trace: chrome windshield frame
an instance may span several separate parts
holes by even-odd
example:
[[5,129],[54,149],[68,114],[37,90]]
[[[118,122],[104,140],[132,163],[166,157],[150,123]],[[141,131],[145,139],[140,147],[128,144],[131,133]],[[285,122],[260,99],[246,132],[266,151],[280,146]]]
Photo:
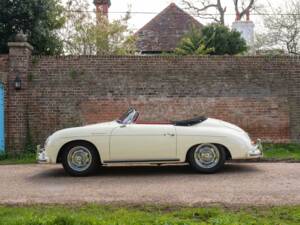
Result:
[[136,119],[139,114],[137,110],[136,112],[136,109],[132,108],[130,108],[127,112],[122,115],[118,120],[115,120],[119,123],[125,125],[133,123]]

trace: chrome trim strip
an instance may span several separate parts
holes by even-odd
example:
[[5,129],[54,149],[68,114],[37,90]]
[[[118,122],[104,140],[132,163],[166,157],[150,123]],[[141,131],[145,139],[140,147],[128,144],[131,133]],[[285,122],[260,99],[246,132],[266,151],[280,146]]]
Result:
[[116,160],[108,161],[104,161],[104,163],[144,163],[159,162],[177,162],[181,160],[179,159],[153,159],[149,160]]

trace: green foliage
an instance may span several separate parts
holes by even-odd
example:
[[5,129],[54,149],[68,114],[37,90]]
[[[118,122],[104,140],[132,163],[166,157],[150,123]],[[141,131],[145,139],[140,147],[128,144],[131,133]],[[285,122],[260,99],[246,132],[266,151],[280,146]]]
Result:
[[34,77],[33,73],[31,72],[29,72],[28,75],[28,81],[31,82],[33,81]]
[[119,207],[92,205],[86,205],[79,207],[47,206],[16,207],[6,206],[0,206],[0,224],[11,225],[91,225],[108,225],[106,224],[124,225],[128,224],[133,225],[137,225],[141,224],[148,225],[194,225],[198,224],[203,225],[221,225],[244,224],[258,225],[262,224],[266,225],[281,224],[300,224],[300,206],[289,207],[255,208],[227,209],[219,207],[199,208],[182,208],[174,209],[159,207],[145,208]]
[[245,40],[242,38],[240,33],[236,31],[231,31],[226,27],[222,25],[213,24],[203,28],[201,32],[195,28],[192,28],[190,32],[181,40],[178,46],[175,51],[175,54],[180,55],[208,55],[206,54],[215,55],[233,55],[241,53],[247,51],[247,46]]
[[71,79],[75,80],[78,76],[83,75],[84,75],[84,71],[83,70],[79,70],[74,68],[72,68],[68,71],[70,72],[68,73],[71,78]]
[[36,163],[36,154],[34,153],[23,152],[25,153],[9,154],[8,153],[2,154],[0,156],[0,165],[7,165],[24,164],[31,164]]
[[232,31],[227,27],[222,25],[214,24],[213,24],[203,28],[202,32],[203,42],[206,47],[207,48],[211,48],[215,50],[210,53],[212,55],[233,55],[241,53],[247,51],[247,46],[246,41],[242,38],[240,33],[234,30]]
[[31,132],[29,131],[27,134],[25,142],[25,147],[24,151],[27,153],[35,153],[36,151],[36,144],[34,144]]
[[300,144],[265,144],[263,145],[264,149],[264,157],[265,159],[276,160],[300,160]]
[[24,150],[25,153],[33,153],[33,155],[36,151],[36,144],[34,143],[32,133],[30,128],[30,124],[28,112],[28,106],[26,106],[26,136]]
[[34,54],[43,54],[47,55],[60,54],[62,51],[63,45],[56,31],[63,26],[65,21],[62,15],[63,9],[58,0],[0,0],[0,53],[7,53],[8,51],[7,42],[12,41],[17,33],[21,31],[21,30],[28,35],[28,41],[34,46]]
[[130,13],[128,12],[125,17],[111,22],[103,15],[97,15],[97,24],[95,19],[89,11],[89,4],[83,0],[67,0],[66,12],[65,10],[67,20],[66,24],[62,32],[62,36],[64,36],[65,50],[65,54],[80,55],[110,54],[121,55],[133,54],[135,51],[135,38],[132,32],[128,27],[128,21],[130,18]]
[[76,70],[72,68],[71,70],[70,68],[69,75],[73,80],[77,78],[76,77],[78,76],[78,74],[77,70]]
[[206,48],[206,47],[202,38],[202,35],[200,31],[194,27],[193,27],[189,33],[181,40],[178,46],[175,50],[175,54],[180,55],[205,55],[210,53],[214,51],[214,49],[212,48]]
[[37,56],[33,56],[32,59],[32,64],[34,68],[38,63],[39,61],[39,57]]

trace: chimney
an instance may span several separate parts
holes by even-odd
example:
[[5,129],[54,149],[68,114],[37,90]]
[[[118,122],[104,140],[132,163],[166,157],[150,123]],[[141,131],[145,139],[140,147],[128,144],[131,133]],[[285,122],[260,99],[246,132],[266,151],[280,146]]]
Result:
[[249,18],[250,20],[249,15],[247,15],[247,21],[241,21],[241,20],[233,22],[232,26],[232,30],[233,29],[241,33],[241,35],[245,40],[249,48],[248,53],[248,54],[253,55],[255,55],[254,36],[255,32],[254,31],[255,25],[252,21],[248,20]]
[[94,3],[96,7],[96,12],[98,16],[106,16],[104,17],[108,18],[108,14],[109,8],[111,5],[111,1],[109,0],[94,0]]

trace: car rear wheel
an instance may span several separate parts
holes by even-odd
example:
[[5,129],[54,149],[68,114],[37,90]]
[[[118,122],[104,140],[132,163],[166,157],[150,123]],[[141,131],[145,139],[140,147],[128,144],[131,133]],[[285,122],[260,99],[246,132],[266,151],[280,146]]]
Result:
[[188,156],[188,160],[191,166],[197,171],[203,173],[214,173],[221,169],[224,165],[226,160],[226,155],[225,151],[221,148],[214,144],[201,144],[189,151]]
[[67,173],[73,176],[86,176],[92,174],[97,168],[100,163],[100,161],[98,153],[94,146],[91,145],[87,143],[76,142],[67,146],[64,150],[62,154],[62,163],[64,168]]

